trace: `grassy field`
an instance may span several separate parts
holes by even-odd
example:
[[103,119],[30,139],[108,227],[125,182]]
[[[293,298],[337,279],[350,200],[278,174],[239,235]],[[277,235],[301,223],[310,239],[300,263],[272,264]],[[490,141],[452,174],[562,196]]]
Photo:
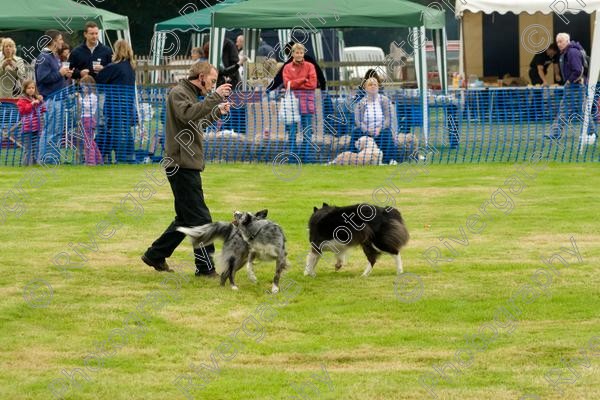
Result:
[[[173,218],[171,191],[156,167],[148,165],[98,168],[65,167],[43,180],[32,181],[31,168],[2,168],[1,193],[20,196],[5,199],[4,227],[0,232],[0,299],[0,399],[183,399],[187,397],[173,382],[180,376],[198,370],[189,399],[430,399],[600,399],[600,297],[598,200],[600,196],[600,166],[596,164],[552,164],[537,173],[528,168],[517,186],[514,165],[436,165],[418,170],[411,182],[394,176],[394,167],[351,168],[308,166],[297,171],[279,170],[286,180],[277,177],[270,166],[210,164],[203,176],[206,199],[215,220],[230,220],[233,209],[269,209],[269,216],[283,227],[288,239],[291,267],[286,276],[288,288],[276,296],[267,294],[274,269],[273,263],[259,263],[255,269],[260,283],[252,285],[241,270],[238,278],[239,292],[219,287],[217,281],[193,277],[191,244],[184,242],[169,261],[179,273],[161,275],[142,264],[139,257]],[[307,278],[299,261],[309,249],[306,226],[313,206],[325,202],[342,205],[384,199],[385,188],[401,210],[412,237],[403,254],[406,277],[397,282],[392,258],[384,255],[368,279],[360,277],[367,261],[360,251],[353,251],[346,267],[335,273],[331,255],[317,265],[317,278]],[[531,280],[536,271],[552,269],[540,261],[560,253],[568,265],[555,263],[552,281],[543,286],[547,293],[514,300],[522,288],[539,289]],[[434,246],[442,250],[442,257],[454,259],[432,267],[422,254]],[[510,325],[493,325],[496,310],[505,305],[513,311]],[[476,235],[469,229],[476,214],[484,217],[485,229]],[[456,369],[456,354],[472,338],[475,347],[461,353],[461,369]],[[145,322],[124,324],[127,315],[146,315]],[[553,388],[544,377],[552,368],[558,385]],[[120,225],[101,225],[111,215]],[[571,237],[583,261],[576,258]],[[456,250],[453,256],[440,239]],[[446,375],[435,374],[435,365]],[[144,314],[134,312],[142,305]]]

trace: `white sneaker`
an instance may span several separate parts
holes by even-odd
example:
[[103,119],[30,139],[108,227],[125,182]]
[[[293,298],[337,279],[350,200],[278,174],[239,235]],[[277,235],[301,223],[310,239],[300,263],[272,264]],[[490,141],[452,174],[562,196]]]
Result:
[[389,165],[397,165],[398,163],[397,161],[392,159],[391,161],[390,159]]

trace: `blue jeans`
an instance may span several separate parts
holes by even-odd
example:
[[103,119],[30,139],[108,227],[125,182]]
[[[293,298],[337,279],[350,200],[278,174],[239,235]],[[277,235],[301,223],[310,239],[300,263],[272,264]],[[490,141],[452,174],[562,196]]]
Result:
[[60,151],[60,143],[64,129],[63,112],[62,108],[63,102],[57,99],[50,99],[46,101],[46,122],[44,128],[44,132],[40,139],[38,158],[38,163],[43,164],[60,164],[60,160],[61,156]]
[[[300,151],[298,152],[296,144],[296,138],[298,127],[298,123],[286,125],[286,130],[289,134],[288,139],[288,151],[299,156],[303,163],[310,163],[315,161],[315,155],[313,149],[311,149],[312,145],[312,137],[313,133],[312,126],[312,122],[313,114],[302,114],[300,123],[301,127],[302,141]],[[289,159],[292,161],[293,157]]]
[[[586,96],[587,90],[585,86],[580,84],[569,84],[564,87],[564,92],[559,109],[558,114],[551,127],[552,137],[558,137],[562,136],[563,130],[567,129],[571,123],[578,120],[583,122],[585,112]],[[596,133],[596,125],[594,121],[594,116],[592,113],[589,120],[588,134],[592,134]]]

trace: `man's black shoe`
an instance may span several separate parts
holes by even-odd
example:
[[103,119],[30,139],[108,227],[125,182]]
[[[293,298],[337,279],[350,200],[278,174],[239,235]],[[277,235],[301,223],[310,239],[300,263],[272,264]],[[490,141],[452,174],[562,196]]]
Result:
[[220,276],[219,275],[214,269],[209,272],[201,272],[197,271],[195,272],[195,276],[200,277],[212,278],[216,278]]
[[163,272],[174,272],[172,269],[171,270],[165,260],[160,261],[152,260],[149,258],[144,254],[141,258],[143,262],[149,266],[154,268],[156,271]]

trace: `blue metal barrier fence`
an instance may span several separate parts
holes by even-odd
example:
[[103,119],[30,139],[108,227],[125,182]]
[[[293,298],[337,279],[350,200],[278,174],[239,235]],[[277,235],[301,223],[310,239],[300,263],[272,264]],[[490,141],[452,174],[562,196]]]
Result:
[[[432,163],[514,162],[527,160],[534,153],[541,152],[551,160],[566,162],[598,161],[597,126],[600,119],[595,97],[587,129],[583,132],[586,87],[575,85],[571,87],[486,88],[451,91],[448,95],[430,91],[427,97],[427,130],[423,125],[422,100],[417,90],[389,90],[375,94],[313,91],[234,93],[229,100],[232,105],[231,113],[204,129],[205,157],[208,162],[272,162],[281,152],[294,152],[302,162],[345,165],[392,164],[422,159]],[[0,102],[0,126],[1,132],[0,165],[16,166],[34,164],[42,159],[47,163],[98,165],[160,162],[165,150],[166,88],[99,85],[80,87],[72,85],[44,102],[44,106],[20,112],[16,100]]]

